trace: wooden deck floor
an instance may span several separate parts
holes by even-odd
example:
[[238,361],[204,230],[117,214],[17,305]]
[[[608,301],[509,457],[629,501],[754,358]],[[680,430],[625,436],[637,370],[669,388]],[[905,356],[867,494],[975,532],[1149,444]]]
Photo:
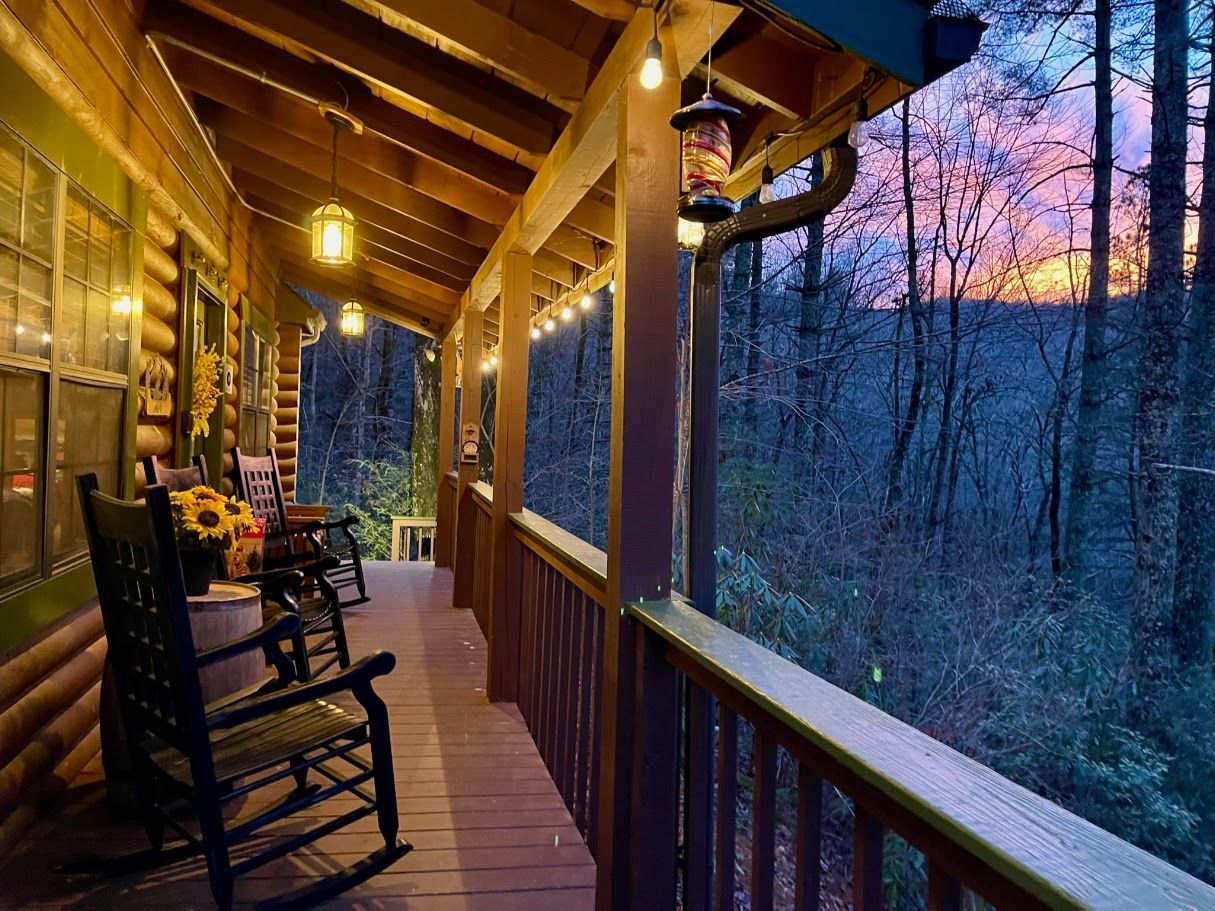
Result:
[[[579,911],[593,905],[594,865],[514,705],[488,704],[485,695],[485,643],[470,612],[450,609],[451,574],[427,564],[369,564],[370,603],[347,611],[353,655],[384,647],[397,655],[397,669],[377,687],[389,705],[402,832],[416,849],[383,874],[323,908],[423,911]],[[75,880],[53,870],[54,865],[91,856],[116,856],[147,847],[141,827],[112,813],[103,803],[100,763],[97,759],[61,802],[58,812],[35,828],[22,849],[0,872],[0,908],[111,909],[213,907],[202,860],[195,858],[143,874]],[[275,862],[236,881],[240,906],[285,892],[318,873],[342,867],[381,844],[372,818],[319,843],[308,853]]]

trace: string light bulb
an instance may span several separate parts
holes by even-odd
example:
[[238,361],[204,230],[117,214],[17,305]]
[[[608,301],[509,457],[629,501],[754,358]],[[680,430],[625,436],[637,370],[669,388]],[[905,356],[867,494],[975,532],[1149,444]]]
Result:
[[498,367],[499,360],[496,354],[491,354],[489,361],[491,367]]
[[567,304],[561,309],[561,319],[566,322],[570,321],[573,316],[573,309]]
[[481,363],[481,368],[483,373],[487,373],[491,370],[491,365],[488,359],[483,359]]
[[765,163],[761,172],[761,185],[758,194],[758,203],[765,204],[773,202],[777,199],[774,187],[774,173],[769,161],[769,149],[771,138],[769,137],[765,142]]
[[541,338],[542,334],[541,329],[537,326],[533,326],[530,331],[530,335],[533,340],[537,340]]
[[658,31],[657,10],[655,5],[653,21],[654,30],[652,38],[647,42],[644,61],[640,71],[640,84],[648,90],[653,90],[659,87],[663,80],[662,56],[663,52],[662,44],[658,37]]
[[594,305],[594,297],[588,292],[581,297],[579,304],[580,308],[584,311],[588,311],[592,309]]
[[548,333],[552,333],[556,328],[556,324],[550,315],[544,322],[543,327],[544,331]]
[[614,277],[609,281],[608,289],[610,294],[614,296],[616,292],[616,285]]
[[868,123],[868,107],[867,102],[863,96],[857,100],[854,115],[854,120],[849,129],[847,139],[850,146],[859,151],[867,145],[870,139],[870,133]]

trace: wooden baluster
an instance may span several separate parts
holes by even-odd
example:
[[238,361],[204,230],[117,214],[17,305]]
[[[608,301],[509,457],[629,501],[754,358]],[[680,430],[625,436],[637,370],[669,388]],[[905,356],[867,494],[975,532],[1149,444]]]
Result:
[[822,781],[807,765],[799,764],[798,800],[797,813],[795,897],[794,908],[798,911],[815,911],[819,908],[821,882],[822,791]]
[[756,730],[753,751],[752,853],[751,884],[751,906],[754,911],[772,911],[774,899],[775,855],[775,804],[777,749],[776,744]]
[[853,903],[855,911],[881,911],[883,904],[883,880],[882,876],[884,841],[884,831],[880,823],[871,817],[857,805],[855,811],[853,874]]
[[714,741],[713,720],[715,712],[714,700],[707,692],[689,680],[687,690],[687,754],[684,759],[685,773],[685,826],[684,841],[687,867],[685,881],[685,906],[691,908],[708,908],[712,888],[713,766]]
[[558,632],[561,660],[559,679],[560,693],[558,717],[558,737],[555,745],[557,773],[554,780],[569,807],[572,791],[572,752],[574,728],[573,695],[577,655],[576,646],[574,599],[577,589],[568,581],[563,578],[561,609],[561,621]]
[[588,834],[588,845],[592,856],[596,856],[599,835],[598,826],[600,799],[600,755],[602,728],[602,677],[604,638],[604,608],[596,602],[593,606],[593,636],[592,661],[588,670],[591,681],[591,742],[588,756],[589,770],[589,802],[587,828]]
[[536,744],[548,766],[547,746],[551,729],[550,712],[553,694],[553,678],[552,667],[553,661],[551,631],[553,619],[552,603],[555,596],[555,572],[546,563],[543,568],[544,580],[544,593],[542,603],[540,638],[542,653],[542,668],[540,677],[542,681],[541,696],[539,705]]
[[591,764],[595,761],[591,753],[593,739],[591,727],[592,723],[592,711],[593,679],[596,660],[594,644],[595,615],[599,608],[590,598],[580,592],[580,602],[583,619],[580,650],[582,656],[579,671],[579,708],[577,762],[574,786],[577,797],[575,819],[585,837],[588,831],[587,805]]
[[530,708],[531,695],[534,690],[534,578],[533,569],[535,560],[532,552],[526,548],[521,548],[522,574],[522,634],[520,661],[520,688],[518,706],[530,730],[532,723]]
[[961,911],[961,889],[958,881],[942,870],[938,864],[929,860],[928,871],[927,911]]
[[718,796],[716,812],[716,859],[715,898],[714,907],[719,911],[733,911],[734,901],[736,850],[737,765],[738,722],[736,713],[720,704],[719,713],[716,777],[718,784]]

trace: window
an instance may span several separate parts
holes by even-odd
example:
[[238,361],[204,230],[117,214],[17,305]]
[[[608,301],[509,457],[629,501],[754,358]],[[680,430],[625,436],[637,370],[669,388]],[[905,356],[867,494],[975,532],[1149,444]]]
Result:
[[129,227],[55,168],[4,125],[0,128],[0,594],[50,575],[56,569],[78,560],[87,549],[75,491],[75,475],[87,471],[97,472],[102,489],[117,494],[121,488],[131,313],[130,295],[132,234]]
[[241,405],[239,446],[243,451],[259,455],[264,454],[269,448],[270,418],[273,407],[271,382],[272,378],[271,369],[272,345],[245,322],[242,349],[242,371],[240,391]]

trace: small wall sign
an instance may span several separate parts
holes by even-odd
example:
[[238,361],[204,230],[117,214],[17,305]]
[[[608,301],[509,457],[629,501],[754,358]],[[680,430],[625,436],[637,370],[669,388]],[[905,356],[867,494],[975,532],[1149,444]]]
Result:
[[479,460],[479,429],[476,424],[470,423],[462,426],[460,453],[460,464],[477,464]]

